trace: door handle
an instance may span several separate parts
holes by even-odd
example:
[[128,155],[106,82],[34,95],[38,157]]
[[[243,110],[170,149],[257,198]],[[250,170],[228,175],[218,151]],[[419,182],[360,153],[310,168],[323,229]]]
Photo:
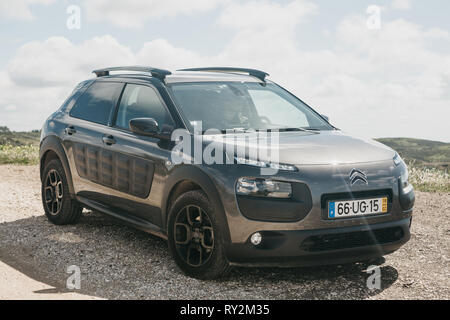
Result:
[[116,142],[113,136],[109,135],[110,136],[103,136],[102,140],[103,140],[104,143],[108,145],[112,145],[116,143]]
[[71,135],[76,133],[76,129],[72,126],[69,126],[65,128],[65,130],[66,134]]

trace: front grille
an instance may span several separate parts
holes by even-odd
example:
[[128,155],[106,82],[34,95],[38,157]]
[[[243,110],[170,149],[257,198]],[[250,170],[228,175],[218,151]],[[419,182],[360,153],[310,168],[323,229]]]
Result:
[[362,231],[346,233],[315,236],[311,236],[307,238],[302,242],[301,247],[302,250],[311,252],[320,251],[325,251],[343,249],[351,248],[374,245],[380,245],[392,242],[395,242],[403,238],[404,234],[402,227],[393,227],[391,228],[381,229],[369,231]]

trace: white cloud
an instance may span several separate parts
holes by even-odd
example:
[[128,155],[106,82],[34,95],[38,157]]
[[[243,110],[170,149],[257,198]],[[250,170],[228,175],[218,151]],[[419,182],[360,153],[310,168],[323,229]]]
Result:
[[4,110],[7,111],[13,111],[17,110],[17,107],[14,105],[9,105],[5,106]]
[[392,4],[392,8],[395,9],[403,10],[407,10],[411,9],[412,5],[411,0],[393,0]]
[[[93,38],[77,45],[62,37],[52,37],[44,41],[35,41],[27,43],[20,47],[15,56],[9,63],[5,71],[0,72],[0,92],[5,93],[0,104],[0,109],[9,112],[0,112],[0,121],[17,130],[25,130],[39,128],[47,116],[57,109],[77,83],[93,76],[90,72],[96,68],[114,65],[128,65],[136,63],[134,53],[128,48],[120,44],[110,36],[105,36]],[[15,111],[7,106],[16,106]]]
[[25,86],[38,87],[60,86],[62,85],[73,84],[74,79],[78,79],[86,77],[86,72],[102,66],[134,63],[134,55],[130,49],[118,43],[117,40],[110,36],[104,36],[91,39],[80,44],[76,45],[63,37],[52,37],[42,42],[38,41],[29,42],[20,47],[17,53],[8,65],[8,71],[11,78],[14,82]]
[[119,27],[132,28],[142,27],[148,20],[167,18],[172,18],[181,14],[189,14],[211,10],[221,2],[220,0],[191,0],[187,1],[183,0],[148,0],[144,1],[140,0],[128,0],[124,2],[123,0],[84,0],[83,7],[86,11],[88,19],[92,21],[107,21]]
[[450,116],[449,82],[450,74],[448,67],[450,60],[450,55],[433,51],[431,44],[435,41],[448,41],[448,34],[445,30],[424,29],[417,25],[401,20],[385,21],[381,30],[374,32],[364,27],[365,23],[364,17],[353,16],[347,18],[339,24],[337,35],[338,44],[331,52],[336,59],[329,71],[323,74],[321,80],[322,84],[315,85],[316,95],[311,99],[327,111],[335,114],[334,118],[338,125],[351,131],[362,133],[366,132],[371,136],[410,136],[450,141],[450,135],[444,120]]
[[22,20],[32,20],[34,17],[30,9],[30,5],[38,5],[36,4],[44,5],[48,5],[54,2],[54,0],[20,0],[8,1],[4,0],[0,2],[0,16],[4,16],[8,18]]
[[150,60],[152,65],[173,70],[185,67],[191,65],[199,65],[207,63],[207,58],[195,52],[183,48],[179,48],[174,46],[164,39],[155,39],[155,40],[145,43],[141,49],[136,54],[137,63],[143,65],[148,65]]
[[238,2],[230,2],[223,11],[218,20],[220,25],[238,30],[244,29],[258,31],[268,29],[284,29],[289,32],[292,28],[300,23],[308,16],[317,11],[317,6],[310,1],[302,0],[295,0],[284,5],[273,1],[264,0],[262,1]]
[[219,62],[234,65],[238,64],[245,65],[252,65],[255,67],[264,67],[277,65],[280,62],[278,57],[283,60],[295,58],[297,51],[297,44],[295,37],[296,28],[310,16],[317,12],[317,6],[310,1],[302,0],[295,0],[283,5],[274,1],[254,1],[243,3],[230,3],[223,11],[217,20],[220,26],[234,30],[236,33],[231,42],[227,44],[223,53],[219,55]]

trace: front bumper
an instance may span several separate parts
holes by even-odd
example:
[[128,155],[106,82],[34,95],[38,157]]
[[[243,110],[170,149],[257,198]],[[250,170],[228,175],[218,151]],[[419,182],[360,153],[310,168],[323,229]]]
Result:
[[230,244],[226,245],[226,255],[231,264],[243,266],[272,266],[283,267],[306,266],[337,264],[361,261],[379,257],[394,252],[410,239],[410,227],[412,217],[384,223],[347,227],[313,230],[265,231],[260,232],[263,236],[263,241],[258,246],[254,246],[250,242]]

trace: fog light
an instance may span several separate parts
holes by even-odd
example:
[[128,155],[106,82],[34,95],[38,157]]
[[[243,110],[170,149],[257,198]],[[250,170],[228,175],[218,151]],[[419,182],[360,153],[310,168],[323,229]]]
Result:
[[262,235],[258,232],[257,232],[252,235],[250,240],[252,244],[256,246],[260,244],[262,240]]

